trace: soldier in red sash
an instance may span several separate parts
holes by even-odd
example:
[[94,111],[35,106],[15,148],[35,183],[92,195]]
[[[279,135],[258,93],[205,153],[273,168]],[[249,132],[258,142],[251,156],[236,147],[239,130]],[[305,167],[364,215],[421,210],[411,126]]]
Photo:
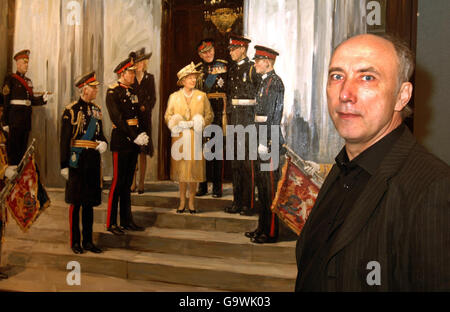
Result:
[[17,67],[17,72],[6,76],[2,91],[4,98],[4,114],[3,119],[5,131],[9,131],[8,158],[9,164],[17,167],[27,148],[29,133],[31,129],[31,116],[32,110],[31,106],[37,106],[46,105],[48,94],[46,93],[40,96],[36,96],[33,92],[33,85],[31,80],[25,76],[28,70],[30,50],[24,50],[17,53],[14,57]]
[[[7,143],[7,133],[3,129],[1,119],[3,115],[3,101],[1,96],[0,99],[0,126],[1,124],[0,131],[0,191],[5,187],[5,183],[6,179],[10,179],[17,174],[16,168],[12,166],[8,166],[7,157],[7,151],[6,147]],[[3,236],[5,229],[6,214],[3,207],[0,205],[0,265],[1,263],[1,251]],[[8,275],[5,273],[0,271],[0,280],[8,278]]]

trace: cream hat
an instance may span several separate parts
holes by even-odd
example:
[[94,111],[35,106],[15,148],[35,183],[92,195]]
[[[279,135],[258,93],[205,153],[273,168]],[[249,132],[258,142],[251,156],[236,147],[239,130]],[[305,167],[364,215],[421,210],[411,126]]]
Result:
[[199,75],[203,73],[195,69],[202,63],[198,63],[196,66],[192,61],[191,63],[180,70],[177,74],[178,79],[177,84],[178,86],[182,86],[181,81],[182,79],[191,74],[195,74]]

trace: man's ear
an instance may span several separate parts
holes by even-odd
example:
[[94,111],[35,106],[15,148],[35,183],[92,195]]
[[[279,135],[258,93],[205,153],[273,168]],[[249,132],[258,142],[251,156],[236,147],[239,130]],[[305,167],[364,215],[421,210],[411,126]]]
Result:
[[412,95],[413,87],[412,83],[410,82],[403,82],[401,86],[397,96],[397,99],[396,104],[394,110],[397,111],[401,111],[408,103]]

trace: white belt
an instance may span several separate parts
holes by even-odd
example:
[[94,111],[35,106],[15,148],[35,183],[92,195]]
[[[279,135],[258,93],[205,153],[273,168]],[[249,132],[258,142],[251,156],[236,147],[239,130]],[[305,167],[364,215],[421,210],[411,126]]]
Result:
[[15,99],[10,101],[10,104],[14,105],[18,105],[31,106],[31,101],[29,100],[21,100]]
[[232,105],[243,105],[252,106],[256,104],[256,100],[254,99],[232,99]]
[[267,121],[267,116],[255,116],[255,122],[263,123]]

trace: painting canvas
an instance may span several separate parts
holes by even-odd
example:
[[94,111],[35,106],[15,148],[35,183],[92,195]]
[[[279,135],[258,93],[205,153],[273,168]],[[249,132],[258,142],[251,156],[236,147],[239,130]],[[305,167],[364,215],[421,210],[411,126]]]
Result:
[[[230,217],[222,211],[232,200],[231,186],[227,184],[223,199],[215,199],[210,196],[196,200],[201,213],[196,216],[174,214],[178,198],[178,187],[175,182],[159,180],[159,155],[169,146],[162,138],[162,118],[167,99],[162,97],[164,83],[169,79],[163,66],[165,51],[162,47],[170,47],[172,38],[165,38],[163,21],[169,18],[165,14],[179,5],[207,5],[205,1],[121,0],[9,0],[0,2],[0,76],[16,70],[12,57],[18,50],[31,50],[28,76],[33,82],[35,91],[52,93],[46,106],[33,108],[31,137],[36,139],[36,161],[52,203],[27,233],[23,234],[11,223],[7,225],[1,263],[9,268],[11,278],[0,282],[0,289],[19,291],[223,291],[292,291],[295,283],[295,236],[272,246],[250,244],[243,232],[254,230],[257,224],[257,216]],[[143,47],[152,54],[147,70],[155,76],[156,104],[152,114],[152,135],[156,154],[147,160],[147,193],[132,195],[133,214],[147,229],[143,232],[116,238],[105,230],[106,203],[113,170],[113,159],[109,151],[102,156],[103,204],[94,209],[94,240],[105,248],[100,257],[91,254],[73,255],[69,247],[68,206],[64,200],[64,180],[60,173],[59,146],[61,119],[65,107],[80,96],[74,84],[78,76],[95,69],[100,84],[96,102],[104,112],[103,129],[109,141],[113,125],[108,115],[105,100],[108,87],[117,81],[114,68],[132,52]],[[284,109],[281,127],[287,145],[301,158],[323,164],[331,164],[343,143],[337,134],[327,113],[325,89],[328,62],[333,48],[346,37],[366,31],[366,1],[310,0],[242,0],[236,15],[243,35],[253,40],[248,51],[249,58],[254,55],[256,44],[268,46],[280,52],[275,68],[285,85]],[[233,27],[225,27],[205,12],[205,19],[198,22],[214,24],[223,34],[229,34]],[[83,272],[81,285],[75,275],[78,264]],[[177,25],[186,32],[190,25]],[[33,279],[42,280],[40,284],[32,283]],[[169,87],[173,92],[178,86],[173,85]]]

